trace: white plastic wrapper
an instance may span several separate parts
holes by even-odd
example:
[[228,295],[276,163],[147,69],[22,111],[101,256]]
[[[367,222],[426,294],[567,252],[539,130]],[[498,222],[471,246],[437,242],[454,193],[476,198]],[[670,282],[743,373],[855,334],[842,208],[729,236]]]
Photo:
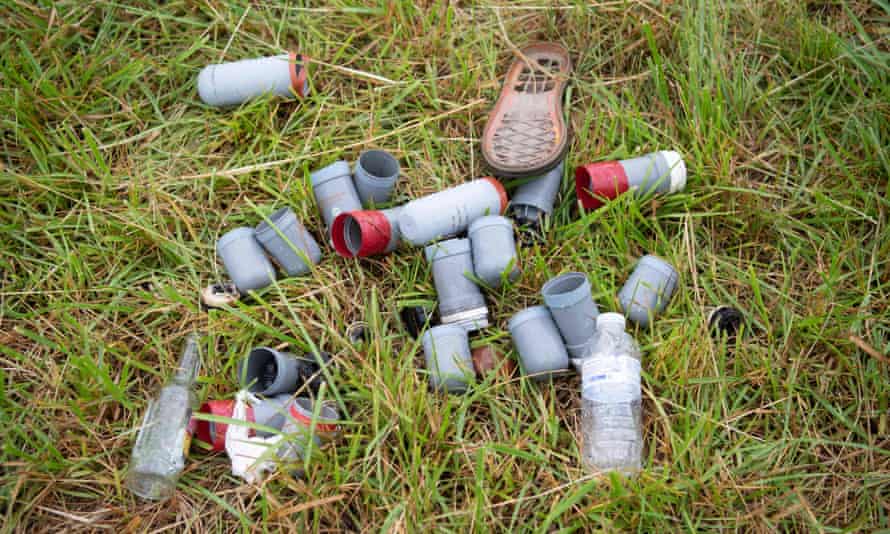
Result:
[[[231,461],[233,474],[252,484],[262,481],[268,473],[276,468],[278,459],[276,452],[284,436],[280,434],[265,438],[249,436],[249,426],[232,423],[228,425],[226,433],[226,451]],[[260,402],[257,398],[246,390],[242,390],[237,393],[232,416],[235,420],[247,422],[247,407]]]

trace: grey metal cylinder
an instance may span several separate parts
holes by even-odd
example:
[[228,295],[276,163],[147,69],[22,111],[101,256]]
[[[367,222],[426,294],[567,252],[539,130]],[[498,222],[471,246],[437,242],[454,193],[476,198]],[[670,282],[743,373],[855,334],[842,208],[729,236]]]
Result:
[[411,201],[404,205],[399,216],[399,226],[404,240],[416,246],[424,245],[438,239],[459,234],[465,231],[474,220],[482,216],[503,214],[509,200],[503,187],[495,178],[481,178]]
[[488,326],[488,312],[483,295],[476,283],[466,276],[474,274],[470,241],[464,238],[447,240],[430,245],[425,248],[426,257],[431,266],[438,299],[440,320],[444,324],[457,324],[469,331],[477,330]]
[[599,313],[597,306],[592,297],[590,284],[586,274],[578,272],[569,272],[550,279],[542,288],[541,292],[544,300],[565,342],[567,350],[572,358],[583,358],[589,347],[596,329],[596,318]]
[[511,199],[511,211],[519,224],[528,224],[537,225],[542,217],[551,213],[560,187],[564,171],[564,162],[561,161],[558,166],[541,176],[527,181],[518,187]]
[[354,184],[360,200],[365,207],[375,206],[389,201],[400,172],[400,166],[398,160],[388,152],[381,150],[369,150],[363,152],[354,166],[353,174]]
[[636,191],[636,194],[642,195],[650,192],[663,193],[671,193],[680,191],[685,187],[686,179],[686,168],[681,155],[674,151],[660,151],[634,158],[618,161],[625,171],[629,188]]
[[335,218],[342,213],[361,210],[362,206],[352,180],[351,171],[347,162],[340,160],[312,173],[310,177],[314,196],[325,225],[329,233]]
[[673,266],[666,261],[654,255],[646,255],[639,260],[635,268],[618,294],[619,303],[626,316],[637,324],[643,326],[648,326],[653,318],[664,310],[677,287],[679,276]]
[[292,54],[282,55],[244,60],[207,66],[199,73],[197,85],[200,98],[205,103],[212,106],[234,106],[267,93],[282,97],[307,96],[309,89],[303,57]]
[[569,360],[563,340],[557,326],[546,306],[532,306],[517,313],[509,320],[508,327],[515,347],[518,353],[524,374],[533,376],[535,380],[545,380],[550,378],[556,373],[568,368]]
[[240,292],[244,294],[251,290],[258,290],[268,286],[276,279],[274,267],[265,254],[261,245],[257,239],[253,228],[245,227],[238,227],[222,235],[217,243],[217,253],[230,277]]
[[314,362],[296,356],[290,353],[278,351],[268,347],[259,347],[252,350],[247,357],[243,358],[238,367],[238,378],[242,387],[247,387],[250,392],[266,396],[271,396],[283,393],[294,393],[301,385],[301,381],[305,382],[307,368],[314,367]]
[[[294,400],[290,394],[282,394],[261,400],[260,402],[252,405],[253,421],[258,424],[281,430],[286,420],[288,413],[288,406]],[[275,434],[271,432],[260,430],[256,430],[256,434],[261,437],[268,437]]]
[[462,327],[455,325],[439,325],[426,331],[422,338],[426,362],[426,368],[429,374],[431,386],[436,389],[452,392],[462,392],[466,390],[468,385],[474,381],[475,373],[472,360],[467,331]]
[[267,221],[261,222],[255,229],[256,238],[267,252],[273,257],[290,276],[298,276],[310,272],[310,266],[316,264],[320,261],[322,254],[317,242],[300,222],[292,209],[288,208],[281,208],[269,216]]
[[[308,397],[298,397],[289,404],[289,417],[284,426],[284,433],[295,434],[307,439],[312,438],[316,444],[320,445],[335,438],[340,434],[339,413],[336,402],[331,400],[323,401],[317,406],[318,401]],[[300,448],[299,440],[295,443],[291,441],[290,445]]]
[[491,215],[476,219],[469,227],[468,234],[472,247],[472,256],[475,276],[491,288],[498,288],[502,285],[505,273],[507,279],[512,282],[518,278],[520,272],[519,262],[512,221],[504,216]]

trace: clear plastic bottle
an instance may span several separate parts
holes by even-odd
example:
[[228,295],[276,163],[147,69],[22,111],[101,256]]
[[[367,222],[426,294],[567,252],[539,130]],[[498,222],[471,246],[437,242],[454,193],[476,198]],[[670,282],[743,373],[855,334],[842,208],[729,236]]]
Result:
[[197,397],[193,387],[201,365],[198,333],[192,333],[187,337],[176,372],[161,389],[157,398],[150,401],[132,451],[127,485],[134,494],[145,499],[164,500],[172,496],[187,455],[191,437],[188,426],[193,409],[197,409]]
[[582,457],[586,468],[595,471],[617,471],[630,475],[641,470],[642,450],[642,422],[640,374],[641,364],[641,352],[638,345],[631,335],[625,332],[625,317],[616,313],[604,313],[597,317],[596,330],[589,353],[582,363]]

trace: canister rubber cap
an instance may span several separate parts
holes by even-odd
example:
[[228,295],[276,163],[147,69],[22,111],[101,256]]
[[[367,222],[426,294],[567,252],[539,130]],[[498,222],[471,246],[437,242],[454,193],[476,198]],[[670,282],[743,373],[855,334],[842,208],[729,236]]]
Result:
[[660,153],[664,158],[670,170],[670,193],[681,191],[685,188],[687,177],[687,170],[682,155],[675,151],[661,151]]

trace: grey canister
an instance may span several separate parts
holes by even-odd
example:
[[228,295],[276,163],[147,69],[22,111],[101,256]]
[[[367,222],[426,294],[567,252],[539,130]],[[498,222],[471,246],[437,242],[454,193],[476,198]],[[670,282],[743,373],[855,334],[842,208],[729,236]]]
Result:
[[579,272],[569,272],[550,279],[542,288],[541,292],[545,303],[554,319],[565,342],[567,350],[572,358],[583,358],[596,330],[596,318],[599,313],[596,303],[592,299],[591,288],[587,275]]
[[389,201],[400,172],[400,166],[398,160],[388,152],[381,150],[367,150],[360,155],[353,171],[354,184],[360,200],[365,207],[378,206]]
[[545,380],[551,378],[555,373],[567,369],[569,364],[568,354],[559,331],[547,307],[538,305],[527,308],[517,313],[509,320],[508,327],[515,347],[518,353],[524,374],[533,376],[535,380]]
[[560,187],[564,171],[564,162],[560,162],[558,166],[543,175],[536,178],[530,179],[518,187],[511,199],[511,211],[519,224],[537,224],[544,215],[548,215],[552,212],[555,200]]
[[641,196],[653,191],[657,193],[672,193],[684,190],[686,182],[686,167],[681,155],[675,151],[660,151],[633,158],[619,161],[626,174],[629,188],[635,191],[637,195]]
[[262,247],[255,237],[254,228],[240,227],[232,230],[220,237],[217,243],[217,253],[222,261],[226,271],[240,292],[244,294],[251,290],[257,290],[267,287],[276,279],[274,267],[264,252]]
[[255,230],[256,238],[267,252],[275,259],[290,276],[298,276],[310,272],[310,265],[318,264],[322,255],[318,244],[312,236],[298,220],[293,210],[289,208],[281,208],[269,216],[267,221],[260,223]]
[[[288,412],[288,406],[293,400],[291,394],[285,393],[266,398],[252,405],[254,423],[281,430],[286,420]],[[261,430],[256,430],[256,434],[261,437],[270,437],[275,433]]]
[[469,345],[468,334],[465,329],[457,325],[439,325],[428,330],[423,334],[422,341],[426,362],[426,368],[429,373],[431,386],[436,389],[452,392],[463,392],[474,379],[475,374]]
[[629,319],[641,326],[648,326],[653,318],[662,312],[666,307],[677,287],[679,276],[673,266],[666,261],[654,255],[646,255],[639,260],[635,268],[618,294],[618,299],[622,310]]
[[399,226],[403,239],[412,245],[421,246],[443,238],[454,236],[465,232],[474,220],[485,215],[503,214],[508,204],[508,197],[501,183],[493,178],[487,177],[478,179],[413,200],[404,205],[399,214]]
[[520,273],[512,220],[502,216],[492,215],[476,219],[469,227],[468,234],[472,247],[472,256],[475,276],[491,288],[499,288],[502,284],[505,273],[507,279],[512,282],[516,280]]
[[352,180],[351,171],[347,162],[340,160],[312,173],[310,177],[314,197],[328,233],[336,216],[342,213],[361,210],[362,206]]
[[251,393],[270,396],[286,393],[294,393],[305,381],[307,369],[315,369],[313,361],[298,357],[290,353],[278,351],[268,347],[258,347],[251,350],[247,357],[243,358],[238,367],[238,379],[242,387],[247,387]]
[[456,323],[470,331],[488,327],[488,313],[483,294],[474,281],[467,276],[474,274],[470,240],[463,238],[458,238],[435,243],[425,248],[426,259],[431,265],[439,306],[439,315],[443,324]]
[[207,66],[200,72],[197,82],[199,96],[204,103],[213,106],[234,106],[267,93],[283,97],[305,97],[309,91],[304,57],[295,54],[282,55],[249,59]]

